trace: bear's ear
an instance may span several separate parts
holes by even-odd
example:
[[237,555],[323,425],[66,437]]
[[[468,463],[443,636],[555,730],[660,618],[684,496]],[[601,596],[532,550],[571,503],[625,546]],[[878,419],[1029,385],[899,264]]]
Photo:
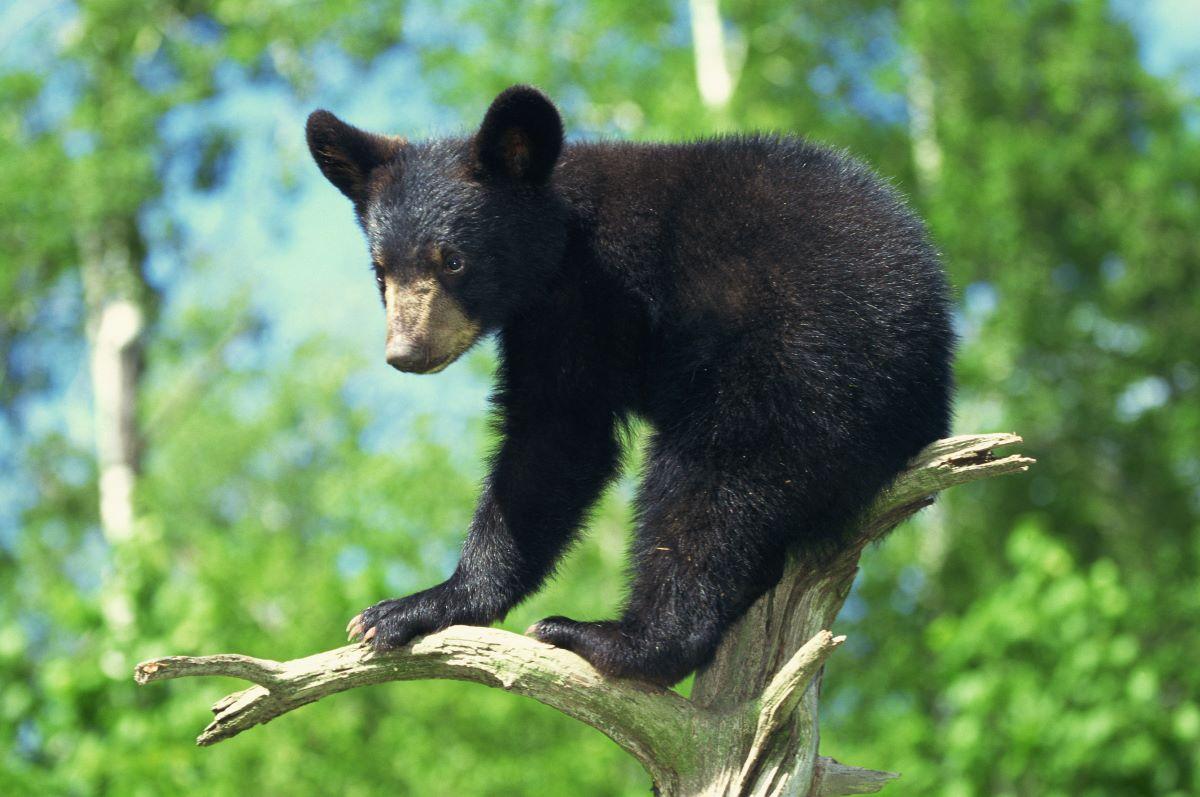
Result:
[[306,137],[311,154],[326,178],[357,205],[366,199],[367,181],[373,169],[395,156],[401,147],[400,140],[366,132],[348,124],[326,110],[316,110],[307,118]]
[[550,175],[560,154],[563,141],[563,127],[559,113],[548,97],[534,87],[518,85],[509,88],[497,96],[489,108],[474,139],[474,151],[479,166],[486,175],[497,176],[538,184],[543,183]]

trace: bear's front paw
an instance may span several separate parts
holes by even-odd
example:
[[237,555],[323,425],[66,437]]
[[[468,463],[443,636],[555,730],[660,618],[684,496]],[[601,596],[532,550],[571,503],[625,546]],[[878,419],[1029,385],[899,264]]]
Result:
[[463,620],[468,613],[457,610],[446,601],[439,589],[435,588],[408,597],[381,601],[352,618],[346,627],[350,639],[372,644],[377,651],[393,650],[408,643],[417,637],[440,630]]
[[372,644],[376,650],[391,650],[402,646],[416,637],[434,630],[437,624],[422,616],[422,612],[416,611],[412,600],[405,598],[382,601],[366,609],[347,623],[348,639]]

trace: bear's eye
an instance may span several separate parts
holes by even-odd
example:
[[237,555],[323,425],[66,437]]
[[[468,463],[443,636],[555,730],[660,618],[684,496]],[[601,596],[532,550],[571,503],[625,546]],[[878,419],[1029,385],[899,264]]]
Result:
[[443,264],[443,268],[446,273],[453,274],[457,274],[462,272],[464,268],[464,264],[462,258],[457,255],[451,255],[446,258]]
[[381,291],[385,288],[384,270],[377,265],[372,267],[376,284]]

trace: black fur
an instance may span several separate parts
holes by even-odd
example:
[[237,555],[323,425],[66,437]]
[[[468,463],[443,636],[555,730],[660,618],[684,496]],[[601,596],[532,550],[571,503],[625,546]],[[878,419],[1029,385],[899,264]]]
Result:
[[[786,551],[794,550],[814,563],[846,541],[847,526],[917,451],[949,430],[953,341],[945,278],[920,222],[895,193],[860,162],[792,137],[752,136],[676,144],[579,143],[561,147],[561,124],[551,102],[534,89],[517,86],[500,95],[476,138],[407,145],[373,166],[372,191],[359,206],[373,248],[405,253],[421,242],[443,243],[464,254],[467,268],[447,287],[487,331],[498,332],[501,356],[495,400],[503,433],[456,571],[439,587],[368,608],[354,629],[385,650],[452,623],[490,624],[541,585],[619,463],[618,428],[631,415],[646,419],[654,430],[637,502],[637,526],[631,553],[632,584],[625,610],[617,621],[586,623],[551,617],[533,628],[539,639],[576,651],[605,673],[670,685],[709,660],[726,629],[779,578]],[[513,130],[523,137],[506,157],[503,137]],[[388,268],[422,269],[406,260]]]

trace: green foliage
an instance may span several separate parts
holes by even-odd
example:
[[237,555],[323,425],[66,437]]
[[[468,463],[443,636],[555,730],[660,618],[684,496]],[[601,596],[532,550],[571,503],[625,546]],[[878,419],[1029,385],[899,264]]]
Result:
[[[451,567],[474,501],[475,485],[450,460],[446,449],[417,432],[399,453],[369,453],[359,444],[367,430],[367,414],[349,407],[341,389],[358,359],[315,343],[301,348],[286,371],[269,364],[228,373],[215,388],[193,397],[181,419],[158,437],[139,495],[140,545],[108,552],[96,537],[89,500],[80,500],[72,517],[62,511],[29,513],[16,557],[5,566],[6,598],[0,618],[0,667],[4,672],[3,723],[18,732],[0,737],[2,770],[30,793],[268,793],[374,793],[381,788],[411,794],[541,794],[548,788],[614,794],[641,788],[645,779],[638,766],[599,734],[548,709],[492,690],[465,684],[398,684],[341,696],[271,725],[271,731],[200,751],[191,742],[204,719],[202,707],[227,692],[227,683],[197,683],[150,690],[133,686],[131,664],[167,651],[235,650],[274,658],[299,656],[333,646],[348,616],[384,595],[402,594],[433,582]],[[572,608],[599,612],[616,597],[598,581],[606,565],[593,561]],[[97,574],[118,569],[134,602],[133,607],[106,606]],[[612,549],[622,507],[609,503],[598,518],[597,529]],[[153,355],[164,369],[182,368],[170,350],[185,348],[169,338]],[[102,614],[133,611],[137,627],[110,622],[106,631]],[[592,545],[584,557],[595,561],[608,556]]]
[[[205,703],[225,693],[229,684],[182,681],[144,690],[131,685],[132,663],[158,654],[231,650],[279,658],[329,648],[346,618],[372,601],[433,583],[450,571],[473,503],[485,428],[447,442],[428,418],[409,430],[380,431],[390,407],[354,400],[349,389],[365,355],[313,340],[282,357],[241,318],[242,304],[192,306],[162,285],[139,286],[151,311],[160,291],[175,304],[153,327],[141,397],[147,448],[138,494],[137,545],[112,544],[98,532],[94,462],[78,429],[88,423],[70,363],[86,364],[81,262],[90,243],[127,252],[135,263],[172,248],[145,220],[160,204],[166,172],[181,165],[199,189],[221,188],[237,136],[205,120],[173,147],[158,133],[165,115],[219,95],[231,65],[248,80],[302,94],[317,85],[321,48],[343,51],[366,75],[375,55],[403,45],[417,54],[421,80],[453,114],[474,120],[492,92],[516,81],[537,82],[562,101],[573,129],[646,140],[765,128],[799,132],[858,151],[908,192],[927,219],[961,293],[960,430],[1018,430],[1040,461],[1029,475],[962,489],[872,551],[837,630],[851,637],[826,676],[824,753],[905,774],[889,794],[1186,795],[1200,790],[1200,590],[1200,364],[1199,143],[1180,90],[1141,68],[1135,35],[1104,1],[721,2],[737,87],[728,108],[705,109],[696,91],[686,3],[395,3],[379,0],[142,2],[94,0],[21,63],[0,70],[0,392],[7,410],[0,454],[20,492],[13,534],[0,525],[0,779],[6,793],[644,794],[644,774],[601,735],[529,702],[469,684],[393,684],[335,697],[210,750],[191,747]],[[629,523],[628,479],[607,497],[559,579],[504,623],[515,631],[547,613],[604,616],[620,601],[623,538]],[[912,123],[922,77],[930,85],[928,129]]]
[[[1005,562],[1012,575],[959,611],[941,614],[924,627],[907,624],[911,636],[901,650],[898,638],[887,649],[854,646],[857,661],[843,659],[830,666],[829,679],[847,682],[834,696],[834,706],[846,713],[825,743],[854,761],[869,755],[905,773],[901,792],[916,794],[1074,795],[1141,794],[1186,795],[1199,764],[1200,680],[1179,654],[1200,649],[1200,633],[1185,623],[1172,622],[1170,645],[1146,636],[1146,628],[1162,624],[1156,608],[1139,601],[1112,560],[1104,557],[1085,566],[1048,532],[1040,515],[1018,523],[1006,539]],[[868,739],[853,733],[855,727],[873,729]],[[872,658],[886,659],[886,666],[871,666]]]

